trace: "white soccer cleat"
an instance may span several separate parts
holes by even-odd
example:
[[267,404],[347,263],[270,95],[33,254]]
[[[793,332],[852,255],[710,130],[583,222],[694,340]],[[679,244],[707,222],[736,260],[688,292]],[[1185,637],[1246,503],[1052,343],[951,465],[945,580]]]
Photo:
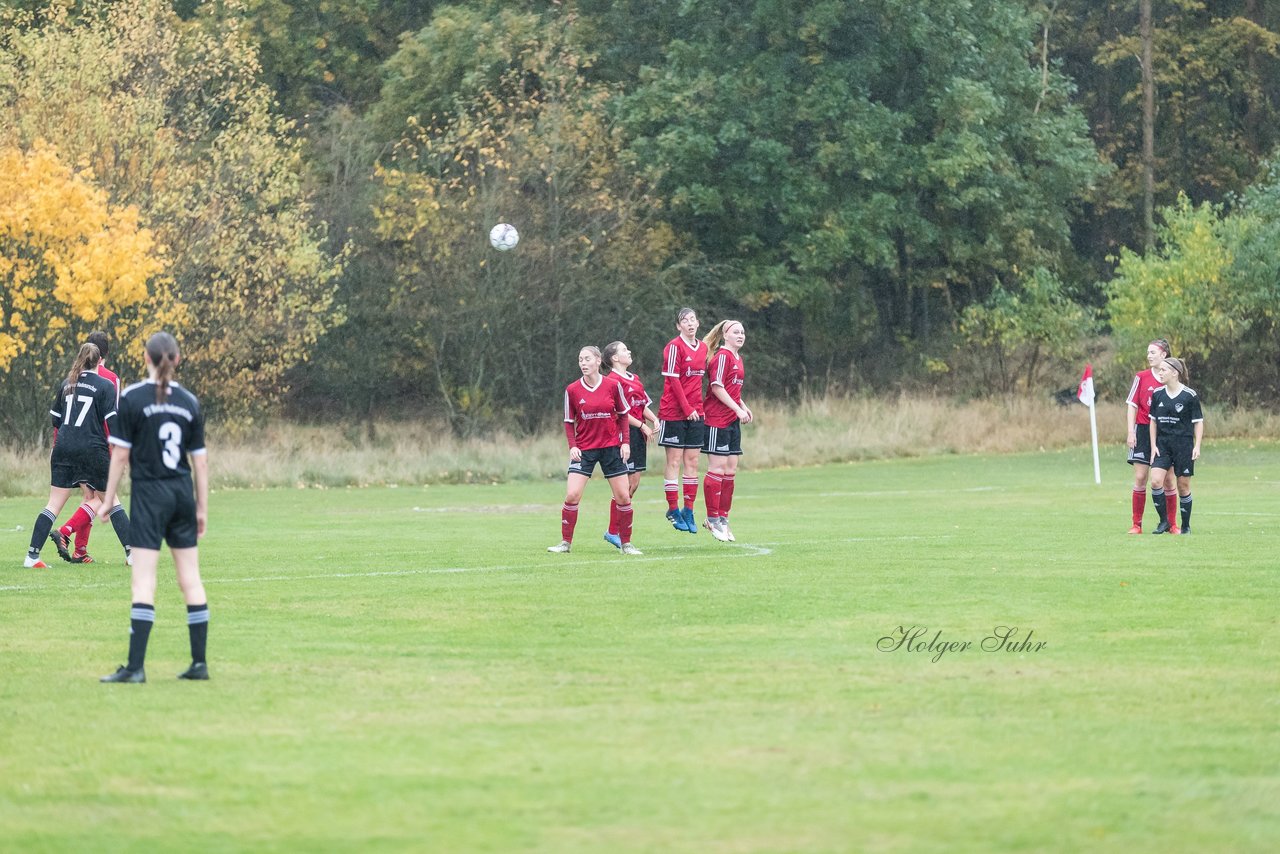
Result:
[[720,523],[720,528],[725,535],[727,541],[734,542],[735,538],[728,525],[727,518],[721,516]]
[[726,531],[717,521],[709,517],[704,520],[703,526],[711,533],[713,537],[719,541],[724,542],[728,542],[728,536]]
[[621,553],[625,555],[631,555],[640,556],[644,553],[629,542],[621,544]]
[[569,553],[571,550],[571,543],[568,541],[563,541],[556,546],[548,547],[547,551],[551,553]]
[[24,564],[24,568],[49,568],[49,566],[41,560],[38,554],[34,556],[29,554],[25,557]]

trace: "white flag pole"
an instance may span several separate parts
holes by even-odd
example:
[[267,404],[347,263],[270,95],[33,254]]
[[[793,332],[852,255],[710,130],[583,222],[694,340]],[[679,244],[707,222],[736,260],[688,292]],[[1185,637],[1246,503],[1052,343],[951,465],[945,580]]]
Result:
[[1093,462],[1095,477],[1095,484],[1100,484],[1100,473],[1099,456],[1095,406],[1092,399],[1089,404],[1090,419],[1092,439]]

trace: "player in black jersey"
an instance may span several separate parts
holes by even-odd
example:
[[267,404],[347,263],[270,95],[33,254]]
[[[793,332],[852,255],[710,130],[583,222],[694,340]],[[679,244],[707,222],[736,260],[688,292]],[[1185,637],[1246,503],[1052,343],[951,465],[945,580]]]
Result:
[[1180,359],[1168,357],[1153,369],[1156,377],[1165,387],[1156,389],[1151,396],[1149,433],[1152,459],[1151,468],[1175,479],[1181,518],[1181,527],[1170,511],[1160,512],[1160,524],[1152,533],[1190,534],[1190,520],[1193,502],[1190,481],[1194,474],[1195,463],[1200,457],[1204,426],[1202,407],[1197,393],[1185,385],[1188,379],[1186,367]]
[[203,413],[196,397],[172,380],[180,357],[177,342],[168,332],[152,334],[145,347],[149,380],[132,385],[121,393],[119,411],[109,440],[113,447],[105,500],[99,512],[104,521],[113,504],[126,463],[131,467],[130,539],[133,548],[131,626],[128,664],[100,680],[104,682],[145,683],[144,661],[150,631],[154,622],[157,564],[162,541],[167,542],[174,559],[178,582],[186,601],[192,663],[179,679],[207,680],[206,645],[209,615],[207,599],[199,572],[197,540],[206,530],[208,485]]
[[[58,383],[50,413],[56,438],[51,457],[51,486],[49,501],[36,519],[25,563],[26,567],[48,568],[39,555],[46,538],[52,538],[64,559],[70,560],[66,536],[52,536],[53,524],[75,488],[83,484],[94,490],[105,489],[108,475],[106,425],[113,427],[116,414],[115,386],[95,372],[101,353],[95,345],[88,343],[81,346],[67,376]],[[98,507],[87,501],[83,515],[85,524]]]

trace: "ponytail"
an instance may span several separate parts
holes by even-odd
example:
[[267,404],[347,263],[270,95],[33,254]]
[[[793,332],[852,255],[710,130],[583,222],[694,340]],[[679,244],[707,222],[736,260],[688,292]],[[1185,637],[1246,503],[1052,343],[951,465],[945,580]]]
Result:
[[74,387],[81,373],[96,368],[100,361],[101,355],[98,347],[91,343],[84,343],[79,350],[66,379],[67,388]]
[[169,387],[173,379],[179,352],[178,345],[175,338],[167,332],[159,332],[152,335],[146,343],[146,352],[151,364],[155,370],[155,379],[157,384],[155,402],[159,404],[164,403],[168,397]]

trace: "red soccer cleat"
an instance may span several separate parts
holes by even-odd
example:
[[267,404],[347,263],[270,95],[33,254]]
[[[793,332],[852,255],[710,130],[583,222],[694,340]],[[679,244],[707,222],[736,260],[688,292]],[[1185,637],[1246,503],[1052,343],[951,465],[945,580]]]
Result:
[[1136,523],[1126,532],[1129,534],[1142,534],[1142,527],[1140,523]]

